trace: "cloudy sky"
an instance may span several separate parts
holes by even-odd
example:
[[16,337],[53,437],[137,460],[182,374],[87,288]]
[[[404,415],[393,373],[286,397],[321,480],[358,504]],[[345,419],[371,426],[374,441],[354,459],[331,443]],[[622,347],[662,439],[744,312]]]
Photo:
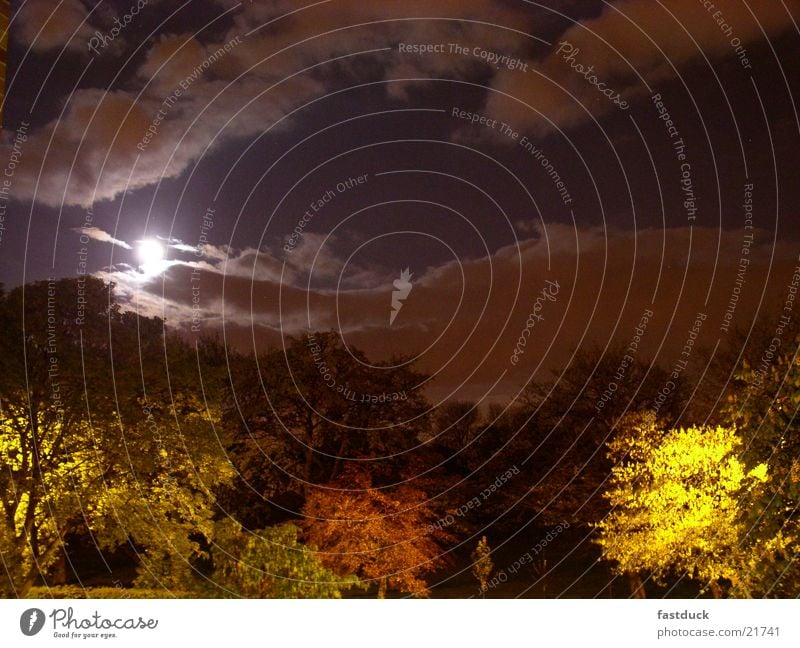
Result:
[[[115,283],[121,300],[144,314],[161,316],[188,335],[218,331],[241,350],[280,345],[283,336],[332,328],[375,360],[410,354],[436,376],[430,393],[502,400],[512,398],[529,379],[544,379],[582,346],[629,342],[645,311],[652,310],[640,353],[666,364],[672,362],[701,312],[701,344],[711,350],[737,327],[748,329],[757,315],[772,315],[784,304],[800,254],[800,187],[796,177],[800,129],[797,112],[800,71],[800,1],[588,0],[449,0],[264,2],[141,0],[29,0],[13,4],[3,142],[8,201],[0,233],[0,279],[8,286],[87,270]],[[526,343],[515,364],[509,361],[522,335]],[[699,375],[704,363],[699,354],[690,360]],[[399,278],[408,267],[410,288]]]

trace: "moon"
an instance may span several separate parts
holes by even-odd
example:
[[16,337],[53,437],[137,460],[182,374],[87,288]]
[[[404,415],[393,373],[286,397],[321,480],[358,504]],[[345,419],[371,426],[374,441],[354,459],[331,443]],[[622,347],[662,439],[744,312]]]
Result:
[[140,268],[143,273],[149,275],[158,274],[163,268],[163,262],[165,255],[165,248],[159,241],[152,239],[147,239],[139,242],[137,249],[137,253],[141,264]]
[[163,260],[165,254],[164,247],[158,240],[149,239],[141,241],[138,247],[138,255],[140,260],[143,265],[148,265],[157,263]]

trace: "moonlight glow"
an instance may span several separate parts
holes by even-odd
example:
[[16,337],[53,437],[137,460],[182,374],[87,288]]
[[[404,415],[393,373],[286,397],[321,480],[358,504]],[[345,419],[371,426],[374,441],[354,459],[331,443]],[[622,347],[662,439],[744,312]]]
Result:
[[139,242],[137,249],[137,254],[140,261],[140,270],[143,275],[148,276],[153,276],[161,273],[166,268],[165,257],[165,247],[159,241],[152,239],[147,239]]
[[138,256],[141,263],[144,266],[156,265],[165,258],[164,246],[156,240],[149,240],[140,241],[138,248]]

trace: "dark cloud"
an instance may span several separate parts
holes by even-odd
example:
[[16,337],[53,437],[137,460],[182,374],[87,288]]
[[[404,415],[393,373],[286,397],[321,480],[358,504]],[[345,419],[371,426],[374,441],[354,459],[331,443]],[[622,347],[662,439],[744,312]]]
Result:
[[[31,135],[14,195],[53,206],[84,205],[178,176],[210,150],[234,138],[250,138],[267,130],[279,131],[292,125],[285,117],[291,110],[333,89],[343,76],[326,76],[324,67],[309,73],[297,73],[332,58],[378,49],[382,51],[337,63],[340,71],[368,58],[388,80],[440,78],[490,79],[486,111],[521,129],[541,133],[556,127],[567,127],[615,108],[555,53],[559,41],[568,41],[578,50],[580,63],[593,66],[597,76],[629,100],[643,89],[639,76],[652,83],[677,73],[672,69],[701,56],[734,56],[729,40],[713,15],[699,3],[680,0],[658,3],[635,0],[608,5],[599,17],[584,20],[567,29],[542,59],[544,45],[529,35],[531,12],[517,3],[451,0],[434,3],[415,1],[377,4],[348,1],[298,8],[292,3],[218,3],[233,24],[223,36],[210,41],[201,34],[162,34],[148,44],[144,60],[122,89],[80,88],[72,96],[62,118],[50,122]],[[76,0],[61,4],[57,17],[48,13],[47,3],[29,1],[19,20],[21,38],[42,48],[84,42],[87,35],[86,9]],[[750,6],[737,0],[721,0],[714,5],[744,45],[758,38],[772,37],[793,25],[788,10],[797,10],[800,0]],[[512,71],[472,55],[445,53],[422,55],[400,53],[398,43],[455,43],[525,60],[528,72]],[[405,98],[412,80],[387,84],[387,93],[396,98]],[[69,37],[76,28],[80,38]]]
[[567,42],[576,51],[571,62],[586,69],[591,66],[598,83],[604,83],[603,89],[612,89],[630,102],[647,90],[644,83],[655,84],[680,75],[682,67],[690,61],[706,57],[712,60],[724,57],[737,58],[736,45],[744,48],[756,40],[773,38],[794,27],[800,8],[799,1],[750,3],[737,0],[715,0],[707,10],[703,2],[680,0],[623,0],[606,6],[601,16],[576,23],[557,38],[552,51],[541,61],[531,60],[528,73],[501,69],[493,78],[485,109],[489,114],[516,127],[542,135],[558,128],[567,128],[620,108],[599,94],[598,89],[564,59],[571,51],[567,48],[558,53],[561,43]]
[[[47,205],[87,205],[179,175],[211,148],[233,138],[251,137],[275,126],[274,132],[289,127],[290,121],[281,121],[292,109],[330,90],[332,81],[320,80],[325,74],[298,74],[301,70],[338,56],[347,56],[359,51],[390,47],[400,39],[446,38],[487,27],[463,25],[456,20],[438,22],[390,21],[417,15],[448,17],[483,16],[483,20],[521,21],[520,12],[483,2],[457,2],[450,0],[438,4],[435,10],[420,2],[367,5],[353,1],[296,12],[292,3],[274,4],[246,3],[234,11],[233,27],[219,41],[203,41],[200,34],[159,35],[148,47],[145,60],[126,85],[136,85],[136,90],[78,89],[72,96],[62,118],[52,121],[33,133],[27,146],[26,161],[14,192],[19,199],[32,198]],[[391,52],[371,55],[391,69],[399,63]],[[291,14],[268,27],[250,34],[251,30],[278,16],[278,12]],[[357,26],[381,20],[383,25]],[[33,29],[33,18],[25,24]],[[336,32],[326,37],[320,32]]]

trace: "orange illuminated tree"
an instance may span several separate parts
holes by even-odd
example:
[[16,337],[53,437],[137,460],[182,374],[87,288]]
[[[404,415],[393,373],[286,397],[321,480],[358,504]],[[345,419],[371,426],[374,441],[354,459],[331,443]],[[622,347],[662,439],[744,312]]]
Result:
[[326,566],[340,574],[355,574],[364,581],[378,581],[378,598],[384,598],[388,589],[392,588],[419,597],[429,596],[429,589],[423,577],[446,562],[442,546],[450,538],[440,526],[435,524],[435,516],[427,503],[427,494],[412,486],[404,485],[387,488],[375,488],[369,475],[365,471],[349,470],[327,488],[316,488],[309,494],[303,512],[306,517],[302,524],[305,531],[306,542],[320,552],[319,557]]

